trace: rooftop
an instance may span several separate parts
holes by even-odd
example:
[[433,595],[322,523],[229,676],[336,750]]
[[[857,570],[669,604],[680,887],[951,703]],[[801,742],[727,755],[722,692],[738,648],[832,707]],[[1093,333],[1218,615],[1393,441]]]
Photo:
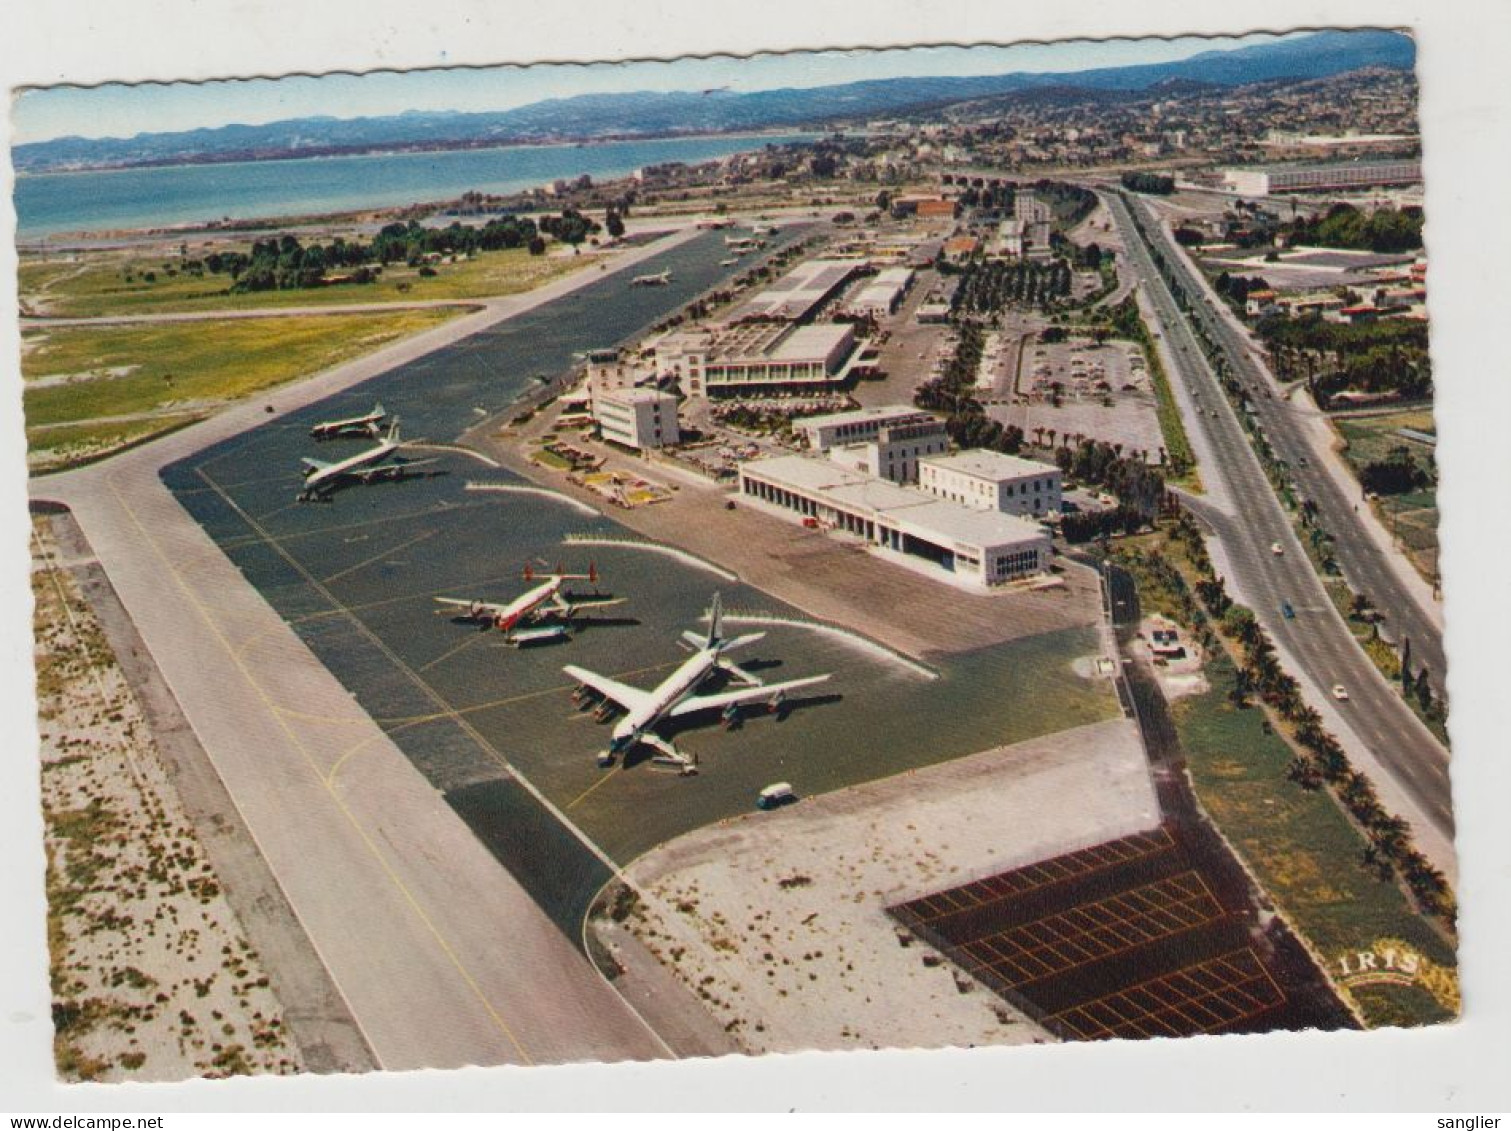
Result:
[[925,457],[920,461],[943,469],[997,482],[1060,471],[1057,466],[1039,461],[1030,460],[982,449],[975,449],[947,455]]
[[795,319],[806,315],[855,272],[859,265],[856,260],[816,259],[804,263],[753,296],[737,312],[737,317],[761,317]]
[[899,419],[925,418],[933,415],[911,405],[898,403],[889,405],[870,406],[843,412],[806,417],[796,423],[801,427],[827,427],[872,422],[883,423]]
[[838,503],[854,509],[867,511],[936,538],[990,548],[1044,539],[1045,535],[1037,523],[993,511],[978,510],[940,499],[914,488],[906,487],[820,459],[794,455],[748,462],[741,470],[790,489],[822,494]]

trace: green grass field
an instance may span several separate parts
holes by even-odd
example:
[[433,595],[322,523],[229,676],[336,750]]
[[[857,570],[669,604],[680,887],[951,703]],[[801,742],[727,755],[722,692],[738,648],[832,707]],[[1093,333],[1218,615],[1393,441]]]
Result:
[[441,323],[458,313],[453,308],[372,314],[317,316],[163,324],[146,326],[58,328],[24,333],[22,364],[28,444],[32,469],[48,469],[97,456],[191,422],[234,400],[315,373]]
[[[1364,840],[1326,791],[1307,792],[1285,778],[1293,752],[1281,736],[1264,733],[1260,708],[1237,709],[1226,700],[1234,675],[1231,661],[1224,655],[1206,665],[1211,690],[1174,704],[1175,719],[1193,782],[1205,809],[1249,864],[1281,910],[1329,964],[1387,938],[1402,940],[1441,967],[1455,966],[1454,950],[1413,910],[1395,883],[1379,879],[1361,864]],[[1451,1020],[1452,1014],[1423,988],[1414,986],[1372,986],[1353,995],[1371,1025],[1415,1025]]]
[[[1421,463],[1432,457],[1432,448],[1401,436],[1397,432],[1403,428],[1435,434],[1435,424],[1430,410],[1416,410],[1377,416],[1334,419],[1334,426],[1347,444],[1343,454],[1356,474],[1367,464],[1384,460],[1392,448],[1405,447]],[[1438,567],[1438,516],[1435,487],[1426,490],[1395,496],[1382,496],[1374,502],[1376,513],[1404,547],[1415,568],[1429,581],[1435,580]]]
[[[435,265],[433,277],[421,277],[418,269],[399,264],[388,266],[374,283],[231,295],[229,275],[196,276],[176,270],[177,252],[160,249],[153,255],[138,250],[93,252],[66,256],[24,257],[19,270],[19,292],[23,310],[55,317],[95,317],[172,312],[227,311],[371,303],[477,299],[523,292],[581,266],[584,258],[557,256],[532,257],[524,250],[486,252],[467,262]],[[224,243],[217,247],[246,249],[247,245]],[[190,258],[200,255],[203,249],[191,248]],[[155,274],[155,281],[146,281],[146,272]]]

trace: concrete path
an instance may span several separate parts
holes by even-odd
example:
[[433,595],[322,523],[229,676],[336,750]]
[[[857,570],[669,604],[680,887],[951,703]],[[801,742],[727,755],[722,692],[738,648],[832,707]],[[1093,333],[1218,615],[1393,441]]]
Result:
[[[31,497],[69,506],[152,656],[381,1067],[388,1069],[660,1057],[671,1052],[583,958],[421,775],[161,484],[158,469],[268,419],[259,400],[97,465],[31,481]],[[284,410],[307,404],[604,277],[596,266],[527,295],[490,302],[484,310],[272,394]],[[612,265],[619,271],[695,236],[692,230],[628,254]]]

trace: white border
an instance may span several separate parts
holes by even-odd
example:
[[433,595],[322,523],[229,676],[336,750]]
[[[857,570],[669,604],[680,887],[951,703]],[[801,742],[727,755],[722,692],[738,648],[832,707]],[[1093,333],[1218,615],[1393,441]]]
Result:
[[[1502,576],[1511,555],[1506,496],[1511,487],[1511,374],[1506,358],[1504,280],[1510,259],[1504,194],[1511,175],[1511,101],[1503,67],[1511,54],[1511,6],[1418,0],[1269,0],[1261,6],[1168,0],[1081,0],[1065,5],[867,0],[853,5],[774,0],[736,5],[696,0],[578,0],[570,5],[506,4],[493,0],[345,0],[277,4],[262,0],[20,0],[8,15],[0,56],[6,86],[130,79],[170,79],[559,59],[592,60],[777,49],[1284,30],[1304,26],[1400,26],[1417,33],[1427,171],[1433,344],[1438,376],[1456,793],[1462,858],[1464,1021],[1414,1033],[1249,1038],[944,1053],[833,1054],[695,1063],[466,1072],[457,1074],[62,1089],[53,1084],[46,1034],[40,836],[34,769],[21,426],[15,369],[19,337],[13,318],[0,320],[8,396],[0,407],[0,521],[15,535],[0,545],[0,662],[4,665],[0,815],[5,865],[4,1000],[0,1004],[0,1102],[14,1111],[648,1109],[1423,1110],[1464,1113],[1508,1108],[1503,1057],[1511,1042],[1506,956],[1511,857],[1506,831],[1511,698],[1499,690],[1511,630]],[[15,311],[13,250],[0,239],[0,310]],[[7,166],[0,226],[13,231]]]

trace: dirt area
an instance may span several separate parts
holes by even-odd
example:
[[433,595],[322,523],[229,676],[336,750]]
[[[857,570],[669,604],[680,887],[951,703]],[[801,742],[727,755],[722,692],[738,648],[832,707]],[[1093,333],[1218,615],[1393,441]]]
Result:
[[1203,670],[1204,658],[1200,648],[1175,622],[1155,613],[1141,621],[1133,647],[1134,656],[1147,663],[1167,701],[1174,701],[1184,697],[1203,693],[1210,688]]
[[[915,659],[965,651],[1065,628],[1096,624],[1100,615],[1098,582],[1090,570],[1062,561],[1055,566],[1065,583],[1061,588],[974,594],[868,554],[864,548],[743,505],[727,490],[688,471],[677,474],[669,464],[612,450],[608,446],[581,440],[580,445],[606,457],[603,469],[663,480],[672,488],[673,498],[654,506],[611,509],[612,518],[640,534],[673,545],[734,572],[740,579],[821,619],[853,629]],[[461,441],[480,448],[512,471],[591,505],[603,501],[558,473],[530,462],[534,432],[547,429],[550,411],[522,430],[470,434]],[[940,616],[941,602],[947,603],[949,616]]]
[[150,735],[143,713],[71,576],[59,566],[50,528],[44,520],[33,527],[33,582],[43,810],[46,827],[48,923],[57,1070],[64,1080],[159,1081],[253,1073],[292,1073],[303,1069],[302,1059],[285,1033],[280,1005],[210,865]]
[[[983,987],[943,962],[937,952],[897,929],[884,910],[889,905],[1149,827],[1160,819],[1135,722],[1118,719],[972,755],[964,759],[807,800],[772,812],[756,812],[689,834],[647,854],[627,869],[626,878],[640,896],[619,899],[614,914],[705,1006],[741,1048],[752,1053],[823,1049],[968,1046],[1046,1041],[1046,1034]],[[611,930],[605,940],[611,956],[623,947]]]

